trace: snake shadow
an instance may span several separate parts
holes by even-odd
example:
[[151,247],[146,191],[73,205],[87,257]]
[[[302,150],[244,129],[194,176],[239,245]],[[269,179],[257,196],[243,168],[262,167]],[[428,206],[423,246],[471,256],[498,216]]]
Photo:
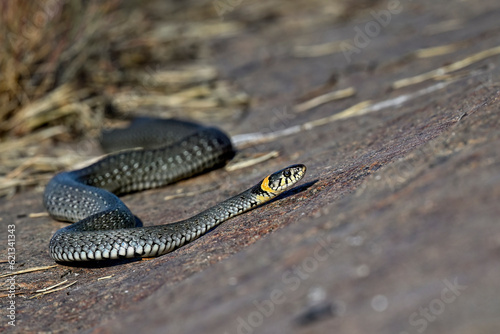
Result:
[[297,194],[302,192],[308,189],[313,186],[313,185],[319,181],[319,179],[315,179],[315,180],[305,183],[290,189],[284,192],[268,202],[262,204],[256,207],[260,207],[265,206],[269,204]]
[[[59,264],[67,267],[90,268],[101,268],[117,266],[135,262],[139,262],[143,261],[142,258],[125,258],[121,259],[109,260],[104,260],[84,262],[63,262],[55,261]],[[254,208],[260,207],[268,205],[272,203],[297,194],[302,192],[308,189],[320,180],[317,179],[312,181],[311,181],[295,187],[279,195],[273,199]],[[143,225],[142,221],[136,216],[134,216],[136,220],[136,227],[142,227]],[[208,233],[217,228],[217,226],[206,232]]]

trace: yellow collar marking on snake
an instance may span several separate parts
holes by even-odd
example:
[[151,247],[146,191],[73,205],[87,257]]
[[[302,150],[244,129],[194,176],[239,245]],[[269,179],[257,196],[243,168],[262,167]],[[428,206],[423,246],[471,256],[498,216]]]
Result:
[[261,185],[261,189],[266,192],[272,193],[276,192],[274,190],[269,187],[269,179],[270,175],[269,175],[262,181]]

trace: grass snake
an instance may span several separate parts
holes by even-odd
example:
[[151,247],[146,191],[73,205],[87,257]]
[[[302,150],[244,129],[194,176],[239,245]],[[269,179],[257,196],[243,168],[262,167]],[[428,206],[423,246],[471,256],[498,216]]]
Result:
[[221,223],[268,201],[290,188],[303,178],[306,169],[304,165],[293,165],[269,175],[253,187],[190,218],[175,223],[153,226],[137,226],[137,219],[117,195],[163,186],[221,166],[234,156],[234,149],[228,136],[218,129],[177,120],[139,119],[128,128],[113,130],[103,137],[102,146],[108,150],[138,146],[143,148],[125,150],[109,155],[85,168],[57,174],[49,182],[44,193],[44,205],[53,218],[74,223],[59,230],[52,237],[49,248],[51,257],[57,261],[91,261],[113,259],[158,256],[169,252],[201,236]]

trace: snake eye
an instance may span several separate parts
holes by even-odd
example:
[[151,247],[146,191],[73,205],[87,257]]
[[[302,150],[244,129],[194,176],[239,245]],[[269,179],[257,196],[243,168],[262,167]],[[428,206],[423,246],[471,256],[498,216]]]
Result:
[[289,171],[288,169],[283,172],[284,177],[289,178],[291,175],[290,169]]

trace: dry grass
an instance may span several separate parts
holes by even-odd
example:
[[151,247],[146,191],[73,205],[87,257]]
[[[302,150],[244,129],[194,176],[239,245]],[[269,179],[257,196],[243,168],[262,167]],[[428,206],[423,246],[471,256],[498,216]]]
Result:
[[1,124],[0,129],[2,137],[8,134],[19,136],[29,133],[45,125],[79,112],[83,106],[79,104],[91,96],[91,87],[81,90],[79,86],[85,86],[85,80],[79,80],[92,64],[91,59],[101,58],[105,39],[100,41],[100,34],[110,22],[101,18],[116,8],[116,1],[105,1],[98,5],[92,2],[87,5],[78,1],[37,1],[2,1],[0,35],[0,116]]
[[[237,33],[242,29],[238,24],[214,19],[207,19],[207,4],[194,5],[180,15],[173,2],[155,2],[148,6],[139,1],[122,1],[114,0],[92,1],[75,0],[15,1],[0,0],[0,196],[11,195],[24,186],[43,185],[55,172],[87,159],[87,155],[70,151],[53,143],[74,142],[97,137],[102,126],[111,122],[113,118],[127,118],[137,114],[152,113],[161,116],[177,116],[195,112],[197,118],[215,120],[219,117],[226,118],[243,109],[248,102],[247,95],[237,92],[226,82],[220,80],[216,70],[203,61],[209,53],[208,39]],[[161,5],[161,15],[156,13]]]

